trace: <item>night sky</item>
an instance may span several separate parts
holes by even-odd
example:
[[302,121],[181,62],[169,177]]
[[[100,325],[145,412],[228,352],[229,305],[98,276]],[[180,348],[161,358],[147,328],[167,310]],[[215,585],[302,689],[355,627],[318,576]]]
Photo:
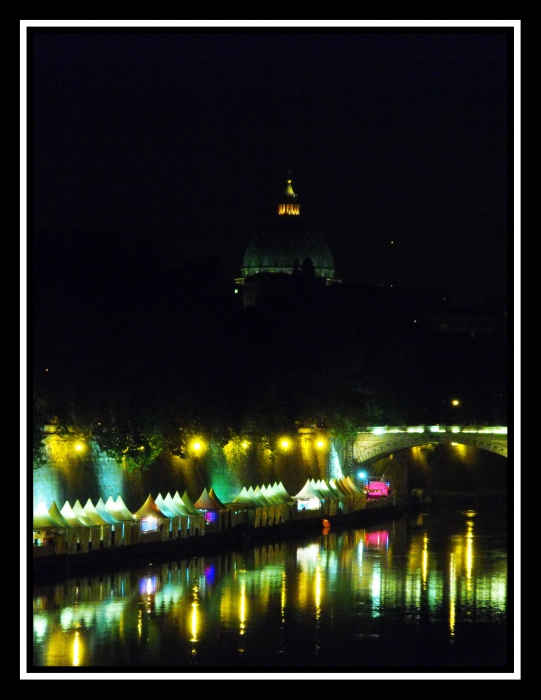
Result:
[[345,23],[342,28],[246,27],[172,27],[164,20],[164,28],[37,27],[28,34],[27,96],[28,112],[28,235],[37,239],[44,230],[80,236],[115,230],[124,238],[150,238],[173,269],[210,255],[221,260],[229,277],[239,276],[244,252],[253,234],[266,227],[290,170],[306,223],[324,235],[333,253],[339,280],[441,289],[461,299],[506,295],[513,250],[513,41],[512,30],[501,27],[363,28]]

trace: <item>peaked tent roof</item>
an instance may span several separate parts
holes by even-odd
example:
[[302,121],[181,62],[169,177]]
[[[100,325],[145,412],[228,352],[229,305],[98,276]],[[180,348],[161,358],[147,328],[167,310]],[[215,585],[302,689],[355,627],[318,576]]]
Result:
[[[181,517],[187,515],[185,509],[181,509],[179,505],[174,501],[169,491],[163,500],[164,506],[172,513],[174,517]],[[161,505],[158,501],[158,499],[156,499],[157,504],[161,509]]]
[[127,507],[124,503],[120,495],[118,495],[115,504],[115,508],[118,513],[125,517],[121,519],[132,520],[136,520],[135,516]]
[[283,497],[280,493],[275,491],[274,487],[270,485],[268,487],[262,486],[261,491],[267,500],[273,505],[279,505],[283,503]]
[[72,507],[67,500],[60,511],[60,512],[64,519],[69,523],[70,527],[78,527],[87,526],[87,521],[84,522],[78,518]]
[[200,510],[221,510],[220,506],[211,498],[208,492],[206,487],[205,487],[200,497],[194,504],[195,507]]
[[334,480],[331,479],[327,484],[327,486],[332,496],[340,498],[344,495],[342,490],[338,488]]
[[[47,509],[44,501],[42,499],[33,514],[33,529],[44,529],[53,527],[57,528],[60,526],[69,527],[69,524],[64,520],[59,511],[58,512],[59,518],[53,518],[51,514]],[[65,521],[63,525],[61,525],[61,521]]]
[[331,490],[327,483],[324,480],[320,480],[315,483],[317,490],[327,498],[331,498],[335,496],[334,492]]
[[239,495],[235,498],[233,502],[237,504],[253,505],[252,499],[248,493],[246,487],[243,487]]
[[188,516],[193,514],[189,507],[185,504],[179,493],[178,494],[178,490],[172,498],[169,493],[166,497],[166,502],[168,502],[168,498],[171,498],[172,503],[178,511],[182,516]]
[[362,495],[362,492],[353,481],[351,477],[349,475],[345,477],[345,480],[348,484],[355,495]]
[[119,521],[134,521],[135,519],[134,515],[126,508],[119,494],[115,502],[110,495],[105,504],[106,510],[115,518]]
[[155,517],[162,518],[166,518],[170,517],[170,516],[162,512],[150,494],[149,494],[144,504],[134,514],[136,518]]
[[173,499],[177,505],[181,508],[181,503],[188,515],[198,515],[199,512],[190,498],[186,490],[185,490],[182,496],[179,495],[178,490],[173,498]]
[[252,504],[256,507],[267,507],[271,504],[269,502],[262,493],[258,485],[255,490],[251,485],[247,492],[248,495],[251,500]]
[[274,484],[275,492],[281,494],[283,497],[285,502],[289,503],[293,503],[294,499],[292,497],[287,491],[284,486],[282,482],[276,483]]
[[[108,511],[102,498],[100,497],[95,507],[95,511],[107,522],[111,524],[115,524],[121,522],[120,519],[115,517]],[[87,507],[90,502],[91,504],[90,498],[85,506],[85,511],[87,511]]]
[[339,480],[331,480],[330,484],[331,484],[332,489],[333,487],[337,492],[339,494],[343,496],[347,496],[351,495],[349,492],[341,482],[341,480],[337,479]]
[[72,527],[70,524],[63,516],[55,501],[53,500],[48,512],[52,518],[59,526],[64,527]]
[[162,513],[168,517],[178,517],[178,515],[175,508],[172,509],[165,501],[165,499],[161,496],[160,492],[155,499],[155,503],[158,508]]
[[220,509],[224,510],[228,509],[227,508],[224,504],[217,496],[212,486],[209,490],[209,497],[217,504]]
[[305,484],[303,488],[293,497],[296,500],[301,500],[315,498],[320,498],[320,496],[314,488],[312,482],[308,479]]
[[86,512],[82,506],[79,500],[77,499],[73,507],[73,511],[78,519],[86,526],[94,526],[97,524],[103,524],[103,522],[96,523]]
[[253,497],[257,505],[261,507],[268,507],[274,505],[274,504],[265,494],[258,485],[253,492]]
[[328,493],[324,488],[323,489],[319,483],[312,479],[310,482],[312,487],[318,498],[323,499],[330,497]]

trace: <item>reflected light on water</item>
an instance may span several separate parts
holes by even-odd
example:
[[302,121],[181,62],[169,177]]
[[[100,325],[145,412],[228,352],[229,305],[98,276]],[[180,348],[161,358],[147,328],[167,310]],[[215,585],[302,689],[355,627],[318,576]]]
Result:
[[242,636],[245,632],[246,627],[245,623],[246,619],[246,586],[245,582],[242,582],[240,592],[240,609],[239,613],[240,625],[240,633]]
[[37,640],[40,641],[44,638],[47,630],[47,617],[44,615],[34,614],[33,621],[33,632]]
[[[147,567],[103,576],[90,576],[67,580],[57,586],[37,587],[34,596],[33,639],[35,666],[150,665],[163,657],[170,666],[213,665],[220,657],[233,667],[242,656],[242,664],[270,663],[296,664],[297,660],[338,658],[344,652],[350,665],[364,653],[354,641],[368,636],[386,639],[386,650],[417,632],[441,635],[447,648],[441,658],[469,659],[483,648],[484,641],[472,646],[472,629],[483,629],[480,639],[496,645],[506,621],[507,601],[507,556],[502,535],[491,548],[492,526],[480,512],[463,510],[434,527],[433,516],[383,529],[363,528],[314,536],[302,541],[259,546],[227,555],[209,555],[155,565],[150,576]],[[396,658],[412,658],[411,640]],[[389,633],[397,625],[401,634]],[[381,653],[374,647],[370,657]]]
[[473,551],[473,526],[474,524],[472,520],[467,522],[466,545],[466,571],[467,587],[468,591],[471,591],[472,585]]
[[[198,609],[199,605],[198,600],[198,588],[195,584],[192,590],[193,594],[193,601],[191,607],[191,635],[190,642],[194,643],[198,641],[198,630],[199,624]],[[195,648],[192,652],[195,653]]]
[[285,621],[286,594],[286,573],[284,570],[281,575],[280,596],[280,603],[281,623],[283,624]]
[[428,537],[426,532],[423,537],[423,542],[422,559],[421,568],[422,586],[424,592],[427,588],[428,568]]
[[449,626],[450,636],[454,637],[455,633],[456,617],[456,598],[457,588],[455,562],[455,555],[451,552],[449,567]]
[[142,619],[143,611],[139,609],[137,619],[137,633],[139,638],[142,638]]
[[322,583],[322,574],[319,565],[316,570],[315,583],[315,607],[316,619],[319,620],[321,613],[321,605]]
[[380,614],[381,594],[381,574],[380,563],[378,559],[374,564],[371,583],[372,611],[372,616],[377,618]]
[[76,630],[73,645],[73,659],[72,666],[78,666],[81,664],[82,654],[82,646],[80,638],[79,631]]

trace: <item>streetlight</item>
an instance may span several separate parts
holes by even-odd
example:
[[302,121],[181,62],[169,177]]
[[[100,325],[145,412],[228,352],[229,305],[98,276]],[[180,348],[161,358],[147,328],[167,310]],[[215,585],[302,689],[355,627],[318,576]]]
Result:
[[202,453],[205,448],[205,445],[201,439],[197,438],[196,438],[192,441],[191,445],[191,448],[194,453],[198,456]]

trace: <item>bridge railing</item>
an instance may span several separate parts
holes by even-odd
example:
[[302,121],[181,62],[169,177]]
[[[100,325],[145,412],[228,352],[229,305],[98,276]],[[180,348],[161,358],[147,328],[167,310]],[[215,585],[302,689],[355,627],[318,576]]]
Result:
[[400,433],[406,434],[421,433],[435,434],[442,433],[449,433],[453,434],[462,433],[471,433],[497,435],[507,435],[507,427],[503,426],[456,426],[458,425],[446,426],[439,425],[427,426],[422,425],[418,426],[397,426],[399,427],[387,426],[371,427],[358,432],[375,435],[395,434]]

